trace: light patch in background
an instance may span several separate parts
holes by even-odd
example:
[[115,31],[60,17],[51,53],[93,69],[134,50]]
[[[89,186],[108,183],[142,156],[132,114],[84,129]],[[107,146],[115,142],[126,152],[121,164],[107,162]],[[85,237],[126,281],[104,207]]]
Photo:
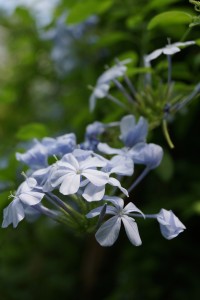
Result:
[[0,10],[3,10],[6,14],[10,15],[15,11],[16,7],[23,6],[29,9],[31,13],[36,19],[39,27],[44,26],[50,23],[52,18],[53,11],[56,6],[59,2],[59,0],[5,0],[0,0]]

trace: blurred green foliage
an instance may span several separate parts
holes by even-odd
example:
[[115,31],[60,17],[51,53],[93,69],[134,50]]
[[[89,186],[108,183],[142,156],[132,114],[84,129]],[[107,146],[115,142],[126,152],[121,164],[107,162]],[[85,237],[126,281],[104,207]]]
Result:
[[[7,197],[10,190],[16,188],[21,180],[20,174],[21,168],[15,159],[14,152],[24,147],[24,141],[34,137],[53,136],[72,131],[77,133],[79,143],[83,139],[85,125],[95,120],[108,122],[117,120],[125,113],[105,99],[100,100],[94,113],[90,115],[88,107],[89,90],[88,85],[95,85],[96,80],[103,70],[103,66],[112,64],[115,57],[122,58],[133,57],[130,73],[139,91],[141,87],[139,76],[143,72],[141,56],[165,45],[169,36],[173,42],[179,41],[188,29],[188,24],[193,16],[199,17],[188,1],[174,0],[151,1],[137,0],[91,0],[62,0],[56,8],[52,22],[45,28],[39,30],[35,19],[27,9],[18,7],[10,18],[1,11],[0,37],[1,41],[0,54],[0,199],[1,212],[8,203]],[[200,208],[200,144],[199,140],[200,110],[198,101],[194,101],[191,105],[178,115],[170,127],[170,132],[176,147],[173,151],[169,149],[159,127],[151,133],[151,140],[163,146],[165,150],[165,157],[160,167],[146,178],[144,182],[135,190],[132,201],[146,213],[156,213],[161,207],[174,210],[187,227],[187,231],[175,240],[167,241],[162,238],[157,225],[150,221],[138,222],[143,243],[141,247],[135,248],[125,239],[122,233],[116,245],[109,249],[104,249],[97,245],[92,236],[76,237],[66,229],[43,218],[33,223],[23,222],[15,229],[0,229],[0,300],[55,299],[63,298],[69,299],[144,300],[157,300],[164,299],[177,300],[198,299],[200,294],[198,267],[198,233]],[[173,57],[173,79],[183,94],[199,81],[200,53],[198,47],[185,49],[179,56]],[[98,21],[84,29],[79,37],[73,37],[63,45],[62,51],[72,50],[60,63],[67,66],[65,72],[60,73],[56,60],[52,58],[52,52],[59,40],[68,38],[67,33],[50,39],[44,38],[49,31],[56,30],[59,18],[64,15],[66,27],[83,25],[79,24],[93,14],[97,14]],[[195,25],[188,33],[187,40],[199,39],[199,27]],[[166,75],[167,66],[161,59],[156,71]],[[157,91],[152,91],[152,96],[156,95]]]

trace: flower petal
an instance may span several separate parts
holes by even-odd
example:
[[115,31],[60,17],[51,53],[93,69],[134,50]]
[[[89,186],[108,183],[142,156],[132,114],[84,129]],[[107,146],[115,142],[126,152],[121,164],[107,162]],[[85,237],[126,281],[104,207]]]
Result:
[[85,177],[92,183],[97,186],[102,186],[106,184],[108,182],[109,176],[108,174],[101,171],[91,169],[87,169],[85,170],[81,173],[84,177]]
[[97,147],[99,151],[100,151],[107,154],[117,154],[121,155],[119,154],[123,155],[123,151],[120,149],[112,148],[108,145],[105,143],[99,143]]
[[106,167],[106,169],[109,173],[109,174],[113,173],[124,176],[130,176],[133,174],[134,166],[133,161],[130,157],[118,155],[116,155],[109,161]]
[[22,203],[28,205],[33,206],[31,205],[35,205],[39,203],[40,203],[45,194],[43,193],[31,191],[30,193],[23,193],[18,196]]
[[86,200],[90,202],[93,201],[98,201],[102,199],[105,193],[105,188],[104,184],[103,186],[97,186],[93,184],[89,183],[86,187],[82,195]]
[[101,246],[111,246],[114,244],[118,237],[121,226],[121,218],[117,217],[119,216],[114,216],[105,222],[98,230],[95,235],[96,239]]
[[8,205],[9,206],[5,208],[3,212],[3,219],[2,228],[5,228],[9,226],[7,225],[13,224],[13,227],[16,228],[18,224],[25,216],[23,207],[19,199],[17,198],[16,198]]
[[132,202],[130,202],[124,207],[123,212],[124,214],[128,214],[132,212],[137,212],[143,215],[144,219],[145,217],[141,210],[136,207]]
[[115,196],[109,196],[105,195],[103,198],[103,200],[108,201],[114,204],[114,205],[118,210],[122,210],[124,206],[124,200],[122,198]]
[[108,182],[110,185],[118,187],[128,198],[129,196],[128,191],[124,188],[123,188],[118,180],[112,177],[110,177]]
[[122,220],[122,221],[124,225],[127,236],[130,241],[133,245],[138,246],[142,244],[142,242],[139,233],[137,225],[133,218],[129,217],[130,216],[123,215]]
[[60,187],[59,191],[64,195],[68,195],[73,194],[77,192],[80,186],[80,176],[81,175],[77,174],[70,173],[65,176],[63,181]]
[[84,161],[80,163],[80,169],[84,170],[90,168],[100,167],[104,167],[106,164],[107,163],[106,160],[100,159],[97,157],[88,157],[88,158],[84,160]]
[[[92,218],[98,216],[101,212],[104,206],[104,205],[101,206],[96,208],[90,211],[86,216],[88,218]],[[115,215],[116,213],[115,208],[112,206],[107,205],[106,210],[106,214]]]

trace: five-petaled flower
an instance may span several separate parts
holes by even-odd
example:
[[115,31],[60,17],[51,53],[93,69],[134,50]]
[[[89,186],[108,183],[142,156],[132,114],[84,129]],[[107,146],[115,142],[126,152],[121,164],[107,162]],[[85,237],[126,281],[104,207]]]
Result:
[[155,59],[161,55],[162,54],[168,55],[172,55],[176,53],[181,51],[180,48],[192,45],[196,44],[195,43],[195,41],[188,41],[184,42],[177,42],[172,44],[168,44],[164,47],[159,49],[154,50],[153,52],[145,56],[144,61],[145,59],[145,65],[148,65],[149,62]]
[[40,203],[45,194],[42,192],[41,188],[37,186],[37,181],[33,178],[28,178],[20,185],[14,196],[13,195],[14,199],[4,210],[3,215],[3,220],[2,227],[4,228],[8,226],[9,224],[13,224],[14,229],[18,224],[25,217],[25,213],[24,211],[27,206],[32,206],[36,205]]
[[[106,214],[113,216],[102,224],[98,230],[95,235],[96,239],[101,246],[112,246],[118,238],[121,226],[121,221],[123,222],[127,236],[130,241],[133,245],[138,246],[142,244],[142,242],[139,234],[137,225],[133,217],[132,218],[130,213],[135,212],[143,215],[143,213],[131,202],[124,207],[124,200],[118,197],[113,197],[105,196],[103,199],[112,203],[115,206],[107,205],[106,210]],[[100,215],[103,208],[103,206],[95,208],[86,215],[87,218],[92,218],[96,216]]]

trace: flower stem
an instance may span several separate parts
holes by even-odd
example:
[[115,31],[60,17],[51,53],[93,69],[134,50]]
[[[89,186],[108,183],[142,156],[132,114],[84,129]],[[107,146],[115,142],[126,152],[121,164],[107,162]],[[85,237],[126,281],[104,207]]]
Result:
[[120,101],[115,97],[110,94],[107,94],[107,98],[119,106],[125,109],[126,111],[127,109],[127,107]]
[[143,178],[147,175],[150,170],[149,166],[148,168],[147,166],[143,171],[133,183],[129,188],[128,191],[129,193],[139,184],[142,179],[143,181]]
[[54,212],[42,205],[36,204],[38,205],[33,205],[32,208],[33,208],[40,213],[46,215],[46,216],[51,218],[52,219],[57,220],[58,215]]
[[163,132],[166,139],[168,143],[168,144],[172,150],[174,147],[174,145],[170,137],[167,126],[167,122],[164,118],[163,120],[162,125]]
[[126,90],[123,86],[117,79],[113,79],[113,81],[117,87],[122,93],[126,99],[127,99],[129,103],[133,103],[135,102],[133,98],[131,96]]

